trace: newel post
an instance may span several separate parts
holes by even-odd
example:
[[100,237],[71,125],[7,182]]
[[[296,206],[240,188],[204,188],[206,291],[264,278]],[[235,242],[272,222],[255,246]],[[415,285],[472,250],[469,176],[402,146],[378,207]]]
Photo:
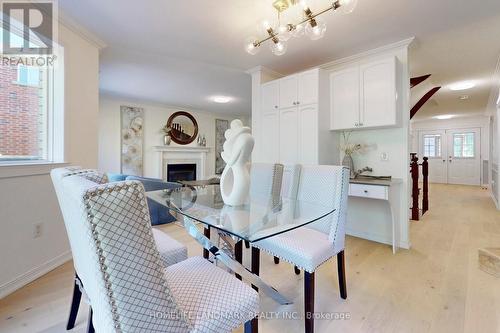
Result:
[[423,157],[422,167],[423,181],[423,190],[422,211],[422,216],[427,211],[428,211],[429,206],[428,195],[428,176],[429,172],[428,165],[428,157]]
[[412,157],[411,167],[412,187],[412,220],[418,221],[419,219],[419,190],[418,186],[419,170],[418,159],[419,158],[414,155]]

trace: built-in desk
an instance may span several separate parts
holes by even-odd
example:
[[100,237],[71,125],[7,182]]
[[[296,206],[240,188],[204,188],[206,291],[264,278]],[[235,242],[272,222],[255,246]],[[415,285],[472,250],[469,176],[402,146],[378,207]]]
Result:
[[401,186],[402,180],[394,178],[390,180],[362,178],[350,179],[349,190],[350,197],[347,218],[346,233],[350,235],[374,241],[392,245],[393,253],[395,253],[400,244],[400,238],[401,222],[399,218],[401,210]]

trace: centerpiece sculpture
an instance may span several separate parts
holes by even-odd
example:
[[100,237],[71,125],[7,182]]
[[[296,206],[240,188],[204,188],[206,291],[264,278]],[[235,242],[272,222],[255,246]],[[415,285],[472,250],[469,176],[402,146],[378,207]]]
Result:
[[223,146],[223,151],[221,155],[226,164],[221,176],[220,186],[222,198],[225,204],[232,206],[237,206],[242,205],[247,201],[250,184],[249,164],[254,145],[254,139],[251,134],[251,128],[243,126],[241,120],[237,119],[232,121],[230,127],[224,134],[226,140]]

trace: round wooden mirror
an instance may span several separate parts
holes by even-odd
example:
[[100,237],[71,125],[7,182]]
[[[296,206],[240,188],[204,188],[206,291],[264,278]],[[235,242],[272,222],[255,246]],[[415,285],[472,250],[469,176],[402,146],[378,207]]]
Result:
[[194,117],[190,113],[183,111],[178,111],[171,115],[168,120],[166,127],[170,129],[169,133],[172,140],[173,141],[178,144],[183,145],[189,144],[195,140],[198,134],[198,125]]

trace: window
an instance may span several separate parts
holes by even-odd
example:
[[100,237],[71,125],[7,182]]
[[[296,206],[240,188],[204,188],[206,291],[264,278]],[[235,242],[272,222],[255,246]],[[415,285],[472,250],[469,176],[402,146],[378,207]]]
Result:
[[453,157],[458,158],[475,158],[475,133],[457,133],[453,135]]
[[48,160],[48,105],[47,101],[49,90],[49,80],[48,69],[41,67],[11,66],[1,65],[0,71],[0,161],[33,160]]
[[15,82],[19,85],[31,86],[36,87],[40,85],[40,81],[41,73],[43,76],[42,70],[38,67],[19,65],[18,68],[17,77],[17,81]]
[[441,135],[437,134],[435,135],[424,135],[423,139],[424,141],[424,156],[431,158],[440,158],[441,156]]

